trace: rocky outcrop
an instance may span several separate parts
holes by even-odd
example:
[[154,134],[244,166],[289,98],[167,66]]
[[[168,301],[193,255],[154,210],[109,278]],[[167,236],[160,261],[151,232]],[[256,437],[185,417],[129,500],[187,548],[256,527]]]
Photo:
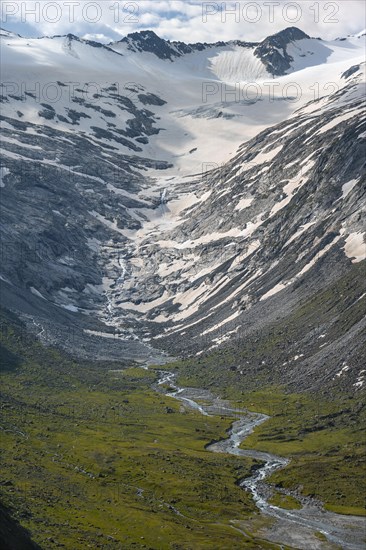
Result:
[[0,545],[3,550],[41,550],[40,546],[31,540],[30,533],[11,517],[8,510],[0,503]]
[[291,64],[294,60],[287,52],[287,46],[291,43],[310,37],[298,28],[291,27],[269,37],[259,43],[236,40],[226,42],[220,41],[212,43],[203,43],[187,44],[183,42],[165,40],[157,36],[152,30],[141,31],[129,34],[119,42],[127,45],[128,50],[135,52],[149,52],[164,60],[174,61],[174,59],[196,52],[212,48],[227,48],[235,46],[253,50],[255,56],[259,58],[269,73],[273,75],[284,75],[291,68]]
[[265,40],[258,45],[254,51],[254,55],[261,59],[267,70],[270,74],[278,76],[286,74],[291,67],[291,63],[295,60],[287,53],[287,46],[291,43],[296,41],[310,38],[309,36],[299,29],[295,27],[290,27],[265,39]]

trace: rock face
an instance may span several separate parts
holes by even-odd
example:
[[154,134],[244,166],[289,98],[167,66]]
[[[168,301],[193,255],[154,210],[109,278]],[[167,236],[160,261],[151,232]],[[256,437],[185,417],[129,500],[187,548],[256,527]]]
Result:
[[[120,44],[126,44],[128,50],[136,52],[146,52],[151,53],[161,59],[173,61],[176,58],[215,47],[229,47],[233,45],[237,45],[244,48],[255,48],[259,43],[238,41],[240,40],[226,42],[220,41],[213,43],[199,43],[189,44],[179,41],[173,41],[165,40],[159,37],[153,31],[147,30],[128,34],[127,36],[120,41]],[[304,34],[300,30],[299,33]],[[113,43],[110,45],[113,47]]]
[[136,52],[148,52],[154,54],[161,59],[172,59],[172,57],[180,55],[171,46],[169,42],[159,37],[152,31],[142,31],[129,34],[129,35],[121,40],[121,43],[126,43],[129,49]]
[[278,76],[286,74],[291,68],[291,62],[295,61],[287,51],[287,47],[294,42],[310,38],[309,36],[296,27],[291,27],[267,38],[257,46],[254,52],[254,55],[261,59],[261,60],[270,74]]
[[[350,38],[352,57],[334,66],[329,62],[339,46],[314,40],[292,27],[257,44],[238,42],[188,45],[163,40],[148,30],[106,47],[68,35],[30,42],[11,34],[3,34],[6,79],[2,91],[2,155],[1,160],[3,305],[19,313],[39,337],[85,356],[114,359],[121,356],[163,362],[166,354],[199,354],[235,340],[238,335],[250,338],[292,315],[365,264],[364,93],[365,68],[362,45]],[[304,329],[303,344],[293,341],[292,360],[296,362],[295,377],[306,371],[308,378],[331,382],[342,369],[350,346],[356,355],[363,348],[365,319],[358,314],[339,320],[341,313],[364,304],[366,288],[355,293],[344,289],[346,299],[324,324],[324,334],[339,323],[324,347],[310,350],[312,326]],[[29,60],[16,46],[20,44],[30,56],[44,41],[55,66],[52,78],[61,94],[56,102],[39,91],[36,82],[26,88],[17,78]],[[249,98],[237,95],[237,87],[217,76],[243,75],[249,82],[255,73],[264,76],[258,83],[265,91],[266,79],[285,74],[273,83],[282,89],[291,70],[303,93],[296,99],[268,93]],[[314,97],[314,82],[307,80],[310,66],[324,64],[324,88]],[[363,386],[362,372],[346,364],[351,390]],[[50,71],[35,61],[34,70],[43,91],[47,85]],[[228,136],[226,162],[215,164],[223,134]],[[217,93],[204,102],[201,90],[208,85]],[[222,89],[231,91],[228,98],[222,96]],[[70,87],[73,77],[78,84]]]
[[[290,27],[278,33],[268,37],[260,43],[247,42],[236,40],[226,42],[186,44],[182,42],[165,40],[159,37],[152,31],[142,31],[129,34],[119,42],[125,44],[128,50],[135,52],[145,52],[152,53],[160,59],[174,61],[174,59],[190,54],[215,47],[228,48],[236,46],[252,50],[254,54],[263,64],[269,74],[278,76],[285,75],[291,68],[291,64],[295,59],[286,51],[289,45],[305,39],[311,39],[308,35],[296,27]],[[109,45],[113,48],[113,44]]]

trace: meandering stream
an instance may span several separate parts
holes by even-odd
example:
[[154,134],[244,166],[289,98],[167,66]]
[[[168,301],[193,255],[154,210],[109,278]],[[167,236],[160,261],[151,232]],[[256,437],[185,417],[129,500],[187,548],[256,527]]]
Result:
[[[209,391],[178,387],[175,382],[175,374],[167,371],[160,371],[160,375],[157,385],[159,390],[163,390],[162,386],[168,385],[169,389],[164,392],[167,396],[177,399],[187,406],[198,411],[204,415],[226,415],[239,417],[232,425],[226,439],[208,445],[206,449],[213,452],[231,454],[256,459],[263,463],[250,477],[241,481],[240,486],[245,490],[249,490],[252,494],[255,502],[262,514],[275,520],[268,533],[269,540],[303,549],[315,549],[338,548],[352,550],[366,549],[365,538],[365,521],[363,517],[346,516],[325,511],[318,503],[309,499],[300,510],[288,510],[270,504],[268,500],[270,493],[268,485],[263,481],[275,471],[288,465],[289,459],[254,450],[245,450],[239,448],[243,440],[258,426],[269,419],[267,415],[231,408],[230,404],[212,395]],[[315,537],[315,532],[320,533],[328,542],[322,541],[319,535]]]

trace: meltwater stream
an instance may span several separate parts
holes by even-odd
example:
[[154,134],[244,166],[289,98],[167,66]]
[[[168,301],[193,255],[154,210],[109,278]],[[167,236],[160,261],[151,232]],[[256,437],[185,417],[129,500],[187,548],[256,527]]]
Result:
[[[366,548],[365,539],[365,523],[364,518],[353,516],[346,516],[326,511],[310,500],[299,510],[288,510],[272,505],[268,501],[269,496],[268,485],[263,481],[275,471],[288,465],[289,459],[258,451],[239,449],[240,444],[258,426],[269,419],[267,415],[230,408],[230,404],[215,397],[208,390],[199,390],[195,388],[182,388],[177,386],[175,380],[176,374],[166,371],[159,371],[158,389],[162,392],[162,386],[169,385],[165,394],[180,401],[189,407],[198,411],[204,415],[218,415],[239,416],[238,420],[234,421],[226,439],[208,445],[206,449],[213,452],[230,454],[238,456],[254,458],[263,463],[252,476],[241,481],[239,486],[250,491],[259,510],[265,515],[274,518],[278,525],[276,537],[271,540],[284,544],[289,544],[289,540],[295,541],[295,548],[303,549],[314,548],[338,548],[350,550],[360,550]],[[329,543],[322,542],[314,536],[315,532],[323,534]]]

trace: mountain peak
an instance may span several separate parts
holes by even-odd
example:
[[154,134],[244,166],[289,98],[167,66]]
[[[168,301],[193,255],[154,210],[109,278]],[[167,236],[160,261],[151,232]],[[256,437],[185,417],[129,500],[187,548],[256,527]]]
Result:
[[153,53],[162,59],[170,59],[171,61],[172,56],[177,56],[179,55],[174,49],[169,42],[161,38],[152,30],[143,30],[138,32],[130,33],[119,42],[126,43],[129,49],[133,51],[146,52]]
[[145,38],[152,37],[154,37],[160,40],[162,40],[153,30],[149,29],[145,29],[145,30],[138,31],[134,33],[131,33],[127,36],[137,36]]
[[287,53],[287,46],[292,42],[305,39],[309,39],[311,37],[296,27],[289,27],[281,31],[264,39],[255,50],[254,54],[261,59],[268,72],[275,76],[280,76],[285,74],[291,67],[291,63],[294,59]]
[[293,41],[305,39],[309,39],[311,37],[308,35],[300,29],[296,27],[288,27],[270,36],[265,40],[276,38],[289,41]]

